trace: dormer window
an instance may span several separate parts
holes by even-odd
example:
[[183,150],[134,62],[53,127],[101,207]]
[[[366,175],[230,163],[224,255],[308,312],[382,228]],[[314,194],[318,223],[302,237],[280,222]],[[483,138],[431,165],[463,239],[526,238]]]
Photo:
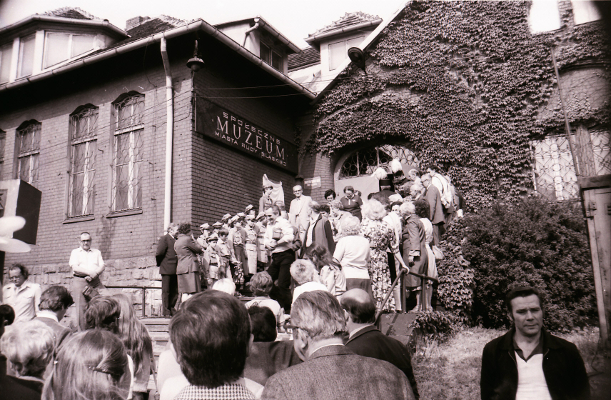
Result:
[[274,51],[268,46],[261,42],[260,47],[260,58],[275,69],[281,72],[283,71],[282,56]]
[[43,69],[53,66],[62,62],[76,57],[94,49],[94,42],[95,36],[89,35],[55,32],[46,32],[45,38],[44,55]]
[[357,36],[359,37],[351,38],[329,44],[328,47],[329,58],[328,59],[329,67],[329,71],[332,71],[336,69],[348,58],[347,51],[349,48],[357,46],[364,40],[364,36]]

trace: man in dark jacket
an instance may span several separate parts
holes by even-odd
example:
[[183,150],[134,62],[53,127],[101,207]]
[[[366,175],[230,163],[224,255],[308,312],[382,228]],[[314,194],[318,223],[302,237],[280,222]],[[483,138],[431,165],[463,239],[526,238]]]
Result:
[[590,399],[590,387],[584,363],[577,348],[574,344],[550,334],[543,327],[543,312],[540,296],[537,290],[531,287],[517,287],[509,292],[506,300],[509,316],[514,325],[508,333],[489,342],[485,347],[483,352],[481,376],[481,400],[496,399],[572,399]]
[[174,223],[170,223],[166,235],[162,236],[159,240],[156,252],[156,262],[160,269],[160,273],[162,276],[162,298],[163,316],[169,316],[173,315],[175,306],[178,298],[178,287],[176,271],[178,259],[174,247],[178,224]]
[[303,257],[308,250],[318,245],[326,248],[329,255],[333,255],[335,248],[335,244],[331,224],[328,219],[322,216],[321,211],[324,207],[329,207],[313,201],[311,204],[311,218],[305,230],[304,240],[301,257]]
[[349,333],[349,338],[345,345],[356,354],[389,362],[394,365],[403,372],[410,382],[415,398],[419,399],[419,396],[411,362],[411,358],[407,347],[397,340],[384,335],[374,324],[376,311],[375,304],[372,298],[366,291],[357,288],[349,290],[342,295],[341,300],[342,307],[347,313],[346,327]]

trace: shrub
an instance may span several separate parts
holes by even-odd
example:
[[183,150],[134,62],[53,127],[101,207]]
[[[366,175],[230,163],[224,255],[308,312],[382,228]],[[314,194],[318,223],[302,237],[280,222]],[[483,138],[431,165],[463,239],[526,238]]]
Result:
[[443,342],[450,338],[458,329],[460,325],[459,318],[451,313],[438,311],[426,311],[418,314],[416,318],[412,323],[412,328],[419,330],[419,333],[425,337],[439,342]]
[[463,256],[461,242],[464,236],[463,232],[465,227],[462,219],[456,219],[449,227],[440,246],[444,254],[444,259],[437,262],[438,273],[439,277],[439,283],[437,290],[439,300],[448,311],[452,311],[458,318],[461,322],[466,324],[470,322],[473,303],[474,276],[474,272],[469,263]]
[[[508,290],[514,285],[529,284],[539,289],[542,294],[546,312],[545,323],[548,328],[556,331],[569,330],[576,326],[585,326],[596,321],[596,307],[590,254],[582,212],[575,204],[550,202],[537,197],[520,199],[514,204],[495,203],[491,208],[480,211],[477,215],[468,215],[460,223],[464,237],[461,251],[473,270],[476,287],[474,292],[473,315],[476,321],[486,327],[498,328],[509,325],[504,298]],[[457,241],[449,237],[450,244]]]

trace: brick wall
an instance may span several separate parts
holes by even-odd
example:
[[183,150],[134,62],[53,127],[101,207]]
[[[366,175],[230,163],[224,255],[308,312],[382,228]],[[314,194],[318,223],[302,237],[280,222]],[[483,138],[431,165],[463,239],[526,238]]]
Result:
[[[32,91],[39,90],[47,97],[38,100],[35,96],[27,106],[0,112],[0,129],[6,130],[5,163],[0,179],[14,179],[16,175],[14,161],[16,128],[24,121],[34,119],[41,123],[41,141],[39,161],[39,180],[36,186],[42,193],[37,243],[28,254],[7,254],[5,265],[20,262],[33,269],[32,280],[45,284],[64,284],[70,281],[68,262],[71,250],[77,247],[79,232],[88,231],[93,235],[93,247],[100,249],[108,266],[102,280],[111,285],[143,284],[148,285],[158,278],[154,258],[154,249],[163,229],[163,219],[166,117],[166,96],[164,70],[160,63],[154,63],[139,71],[120,75],[104,76],[104,69],[109,65],[99,64],[94,72],[102,76],[92,84],[67,84],[72,79],[67,75],[62,76],[63,83],[45,83],[42,88],[25,88]],[[144,95],[143,161],[141,166],[142,212],[131,215],[115,216],[110,215],[114,130],[113,103],[121,94],[134,90]],[[99,108],[95,181],[94,216],[78,219],[67,219],[69,153],[69,116],[77,107],[89,103]],[[175,219],[189,219],[191,212],[190,174],[179,166],[191,163],[191,84],[189,70],[184,67],[184,60],[180,60],[173,65],[174,103],[174,177],[173,210]]]

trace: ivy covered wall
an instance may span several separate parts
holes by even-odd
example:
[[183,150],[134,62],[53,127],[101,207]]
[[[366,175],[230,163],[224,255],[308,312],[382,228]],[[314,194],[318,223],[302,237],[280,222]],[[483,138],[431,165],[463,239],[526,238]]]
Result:
[[[604,59],[610,47],[598,21],[575,26],[569,1],[560,1],[562,29],[534,36],[530,33],[527,17],[530,4],[526,1],[471,2],[418,1],[409,4],[367,51],[367,75],[352,66],[340,75],[335,86],[322,97],[315,109],[316,127],[305,143],[306,151],[325,155],[335,155],[364,144],[403,142],[425,163],[433,161],[443,166],[465,194],[470,209],[477,210],[497,199],[511,199],[522,195],[533,189],[530,141],[545,135],[564,132],[564,121],[558,101],[551,101],[557,88],[550,50],[554,47],[562,75],[576,68],[589,68],[605,82],[609,81],[608,63]],[[608,125],[609,108],[608,96],[600,101],[582,102],[580,107],[571,107],[569,117],[572,123],[586,123],[590,125]]]

